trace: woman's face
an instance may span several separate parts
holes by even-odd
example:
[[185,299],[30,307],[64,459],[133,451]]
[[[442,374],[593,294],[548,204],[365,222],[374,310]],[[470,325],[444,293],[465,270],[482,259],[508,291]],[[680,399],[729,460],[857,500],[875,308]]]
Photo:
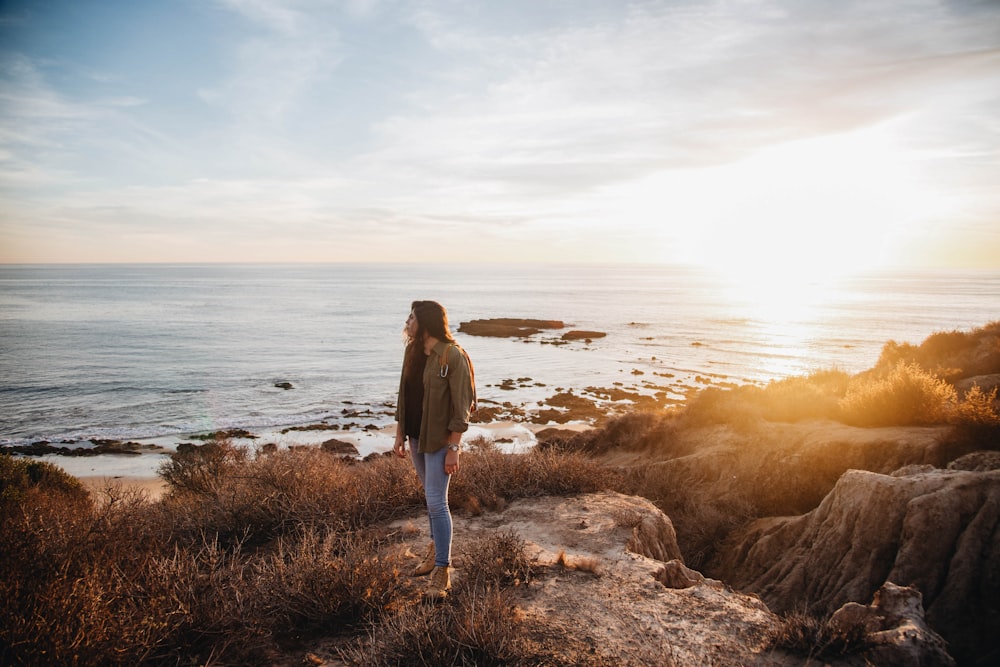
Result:
[[407,336],[412,339],[416,338],[418,330],[418,323],[416,315],[411,311],[406,321],[404,329]]

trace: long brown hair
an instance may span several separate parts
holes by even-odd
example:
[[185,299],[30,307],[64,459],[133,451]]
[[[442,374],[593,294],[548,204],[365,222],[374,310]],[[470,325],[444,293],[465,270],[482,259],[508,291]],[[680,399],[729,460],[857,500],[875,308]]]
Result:
[[419,300],[412,302],[411,309],[417,321],[417,331],[414,337],[407,337],[407,344],[404,359],[405,373],[407,377],[414,377],[412,373],[422,373],[426,359],[423,349],[423,341],[425,333],[439,340],[455,343],[454,338],[450,330],[446,309],[440,304],[434,301]]

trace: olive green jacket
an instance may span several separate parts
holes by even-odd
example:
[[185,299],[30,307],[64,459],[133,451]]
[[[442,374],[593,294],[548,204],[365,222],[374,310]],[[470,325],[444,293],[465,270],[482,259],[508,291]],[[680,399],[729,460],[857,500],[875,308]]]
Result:
[[[474,397],[470,368],[464,353],[458,345],[442,341],[434,346],[426,362],[423,378],[424,385],[423,408],[418,452],[433,453],[446,446],[449,431],[463,433],[468,429]],[[400,424],[405,423],[405,382],[401,372],[395,417]]]

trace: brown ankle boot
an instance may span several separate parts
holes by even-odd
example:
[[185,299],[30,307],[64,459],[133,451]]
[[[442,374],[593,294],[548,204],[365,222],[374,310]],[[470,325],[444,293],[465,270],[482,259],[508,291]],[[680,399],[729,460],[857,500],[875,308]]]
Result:
[[428,599],[435,600],[440,600],[447,597],[451,587],[450,568],[446,566],[435,566],[430,575],[430,580],[425,595]]
[[417,566],[413,572],[413,576],[423,576],[429,574],[434,569],[435,553],[435,546],[432,541],[429,545],[425,556],[421,563]]

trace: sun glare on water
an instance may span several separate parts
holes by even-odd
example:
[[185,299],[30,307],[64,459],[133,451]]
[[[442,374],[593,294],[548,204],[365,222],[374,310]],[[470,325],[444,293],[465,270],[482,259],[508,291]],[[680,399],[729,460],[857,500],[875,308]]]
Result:
[[[805,369],[781,367],[782,359],[803,358],[799,355],[780,355],[780,350],[809,346],[813,320],[838,293],[845,279],[860,272],[886,266],[900,231],[924,221],[936,203],[921,189],[907,154],[899,149],[890,125],[861,131],[767,147],[738,162],[707,168],[662,173],[656,184],[660,198],[639,203],[665,218],[674,232],[673,245],[686,260],[717,274],[722,298],[733,306],[735,316],[753,324],[751,334],[775,349],[774,368],[760,369],[776,376],[797,373]],[[645,192],[654,192],[650,181]]]
[[914,171],[916,162],[901,147],[891,123],[854,132],[773,145],[735,162],[710,167],[662,172],[633,189],[629,216],[642,217],[650,238],[667,243],[674,257],[716,273],[732,301],[744,305],[755,320],[790,323],[805,317],[847,277],[886,266],[891,262],[897,239],[909,228],[921,225],[941,207],[931,194],[919,186],[921,176]]

